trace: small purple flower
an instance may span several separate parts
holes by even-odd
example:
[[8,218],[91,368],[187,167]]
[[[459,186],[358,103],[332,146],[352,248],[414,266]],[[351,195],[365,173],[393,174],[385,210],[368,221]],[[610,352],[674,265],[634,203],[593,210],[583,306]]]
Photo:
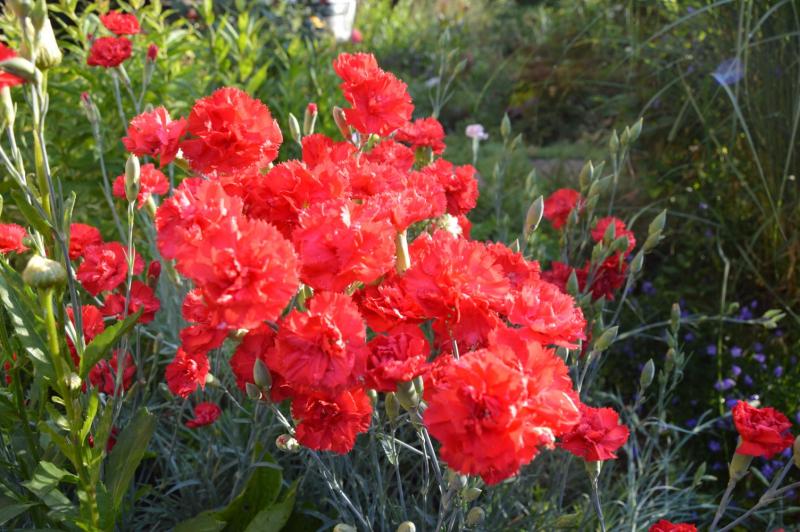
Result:
[[755,353],[753,356],[754,360],[762,364],[765,362],[766,358],[766,356],[762,353]]
[[742,371],[741,367],[737,365],[733,365],[731,368],[731,374],[734,378],[738,377],[741,373]]
[[796,498],[797,496],[797,491],[793,489],[790,490],[789,490],[785,493],[785,497],[790,500],[792,500]]
[[738,346],[734,346],[730,349],[730,353],[732,357],[737,358],[741,357],[742,353],[742,349]]
[[764,347],[762,343],[760,342],[755,342],[752,347],[755,352],[759,352],[763,351]]
[[793,455],[793,451],[792,447],[788,447],[782,451],[781,454],[784,458],[788,458],[792,456]]
[[695,338],[694,334],[691,332],[687,332],[684,336],[684,341],[687,342],[692,342]]
[[773,373],[775,377],[779,378],[783,376],[784,371],[783,367],[779,365],[774,368]]
[[773,333],[774,336],[777,337],[781,337],[783,336],[783,332],[782,329],[778,328],[776,328]]
[[746,386],[748,387],[752,387],[754,383],[753,378],[749,375],[745,374],[743,377],[743,381]]
[[708,204],[704,202],[700,202],[699,205],[698,205],[701,210],[707,210],[709,206],[708,205]]
[[715,440],[711,440],[708,444],[709,449],[713,452],[718,452],[722,449],[721,443]]
[[719,471],[723,469],[724,467],[724,465],[720,462],[714,462],[711,467],[712,469],[712,471]]
[[767,463],[760,468],[763,475],[768,478],[772,477],[774,473],[774,469],[771,464]]
[[691,418],[686,421],[686,427],[690,429],[692,429],[697,426],[697,419],[693,418]]
[[796,412],[794,417],[797,423],[800,424],[800,410]]
[[749,320],[753,318],[753,314],[749,307],[744,306],[746,307],[742,307],[738,315],[739,319],[744,320]]
[[735,387],[736,383],[733,379],[727,378],[722,380],[715,383],[714,388],[718,391],[725,391]]
[[706,229],[704,232],[704,236],[709,239],[712,239],[714,236],[714,234],[712,230],[710,229]]
[[654,295],[656,294],[656,290],[652,282],[648,281],[644,281],[642,284],[642,292],[646,295],[651,296],[649,295]]
[[738,57],[734,57],[722,61],[711,75],[720,85],[727,86],[738,83],[744,76],[744,68],[742,62]]
[[728,409],[732,409],[738,402],[738,399],[734,398],[730,398],[726,399],[725,404]]
[[716,345],[710,344],[706,347],[706,351],[707,355],[712,356],[716,356],[717,352],[717,349]]
[[756,300],[752,300],[749,305],[751,309],[756,309],[758,306],[758,301]]

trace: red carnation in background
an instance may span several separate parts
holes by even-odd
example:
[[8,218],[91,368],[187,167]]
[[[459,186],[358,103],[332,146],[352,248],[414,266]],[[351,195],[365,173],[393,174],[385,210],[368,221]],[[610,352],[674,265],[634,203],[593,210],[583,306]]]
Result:
[[[126,279],[128,269],[126,248],[120,242],[110,242],[87,247],[84,251],[84,259],[78,269],[76,277],[85,289],[91,294],[95,296],[102,292],[114,290],[118,286]],[[135,253],[133,274],[137,275],[143,271],[144,267],[143,261],[139,255]]]
[[221,409],[217,404],[210,402],[203,402],[196,405],[194,409],[194,418],[186,421],[185,424],[188,428],[193,429],[212,424],[221,414]]
[[187,353],[183,349],[179,348],[173,360],[167,367],[165,373],[168,386],[172,393],[181,397],[185,398],[196,390],[198,386],[204,389],[206,377],[209,371],[209,361],[206,355],[201,353]]
[[[81,305],[81,318],[84,340],[86,346],[99,334],[105,330],[102,312],[95,305]],[[78,356],[77,351],[71,339],[67,336],[67,345],[73,360],[76,366],[78,365],[80,360]],[[66,311],[69,319],[75,326],[74,312],[72,307],[67,307]]]
[[398,383],[410,381],[425,371],[427,358],[430,352],[430,346],[421,329],[415,325],[399,325],[382,335],[378,335],[367,344],[370,354],[367,363],[366,386],[381,392],[392,392],[396,390]]
[[101,244],[102,238],[100,231],[95,227],[86,224],[78,223],[72,223],[70,226],[69,251],[69,259],[75,260],[82,256],[85,249],[91,246]]
[[346,85],[357,85],[367,80],[375,73],[381,70],[374,56],[368,53],[358,53],[354,54],[342,53],[337,56],[333,63],[333,69]]
[[332,398],[323,398],[308,396],[297,396],[292,401],[291,410],[292,416],[296,421],[296,437],[299,443],[313,450],[327,450],[342,454],[349,452],[353,448],[357,435],[367,431],[370,425],[372,410],[371,401],[362,388],[344,391]]
[[409,148],[391,139],[383,139],[374,146],[371,151],[361,155],[368,162],[388,165],[403,173],[410,172],[415,163],[415,153]]
[[173,161],[177,153],[179,140],[186,133],[187,123],[185,119],[172,120],[167,110],[163,107],[157,107],[151,111],[140,114],[132,119],[127,131],[127,136],[122,139],[126,149],[131,153],[141,157],[148,156],[159,159],[161,168]]
[[760,408],[751,407],[746,401],[738,401],[732,412],[734,424],[742,440],[735,452],[739,454],[758,457],[770,458],[783,450],[792,446],[794,439],[790,431],[791,423],[784,414],[770,407]]
[[608,227],[612,224],[615,226],[615,239],[618,239],[624,236],[628,238],[628,246],[625,255],[629,254],[636,246],[636,241],[634,233],[626,228],[626,224],[618,218],[611,216],[602,218],[598,221],[591,233],[592,238],[596,242],[602,241]]
[[23,239],[27,236],[27,232],[25,228],[17,224],[0,224],[0,254],[6,254],[11,252],[18,253],[22,253],[28,250],[28,247],[23,244]]
[[371,203],[358,204],[347,200],[334,200],[312,206],[302,212],[299,218],[299,227],[294,231],[292,238],[302,263],[300,278],[305,283],[319,290],[342,291],[355,282],[369,283],[394,267],[395,259],[394,231],[390,222],[382,217],[379,206]]
[[455,166],[451,163],[443,159],[437,159],[435,162],[420,170],[431,178],[439,181],[445,191],[447,202],[447,212],[454,216],[464,215],[476,206],[478,195],[478,183],[474,176],[476,170],[472,165]]
[[135,15],[123,13],[118,11],[111,11],[100,16],[101,23],[110,31],[118,36],[125,35],[132,35],[140,33],[140,25]]
[[302,392],[307,391],[329,395],[338,393],[342,390],[354,386],[365,372],[368,351],[365,341],[365,326],[357,307],[349,296],[330,292],[319,292],[309,301],[308,312],[293,311],[280,324],[274,351],[270,350],[267,355],[269,368],[283,376],[289,386]]
[[544,205],[543,217],[551,222],[552,226],[556,229],[559,229],[567,223],[568,217],[572,210],[579,204],[581,197],[579,192],[571,189],[564,188],[554,192],[545,200]]
[[[115,350],[110,360],[101,360],[89,371],[89,380],[93,386],[97,388],[99,392],[112,395],[115,391],[118,367],[118,359],[119,351]],[[129,352],[123,358],[122,391],[127,391],[133,383],[133,379],[136,372],[136,367]]]
[[429,117],[416,120],[403,126],[397,133],[394,138],[398,141],[410,144],[412,148],[430,147],[434,154],[441,154],[446,147],[444,141],[445,133],[441,123],[435,117]]
[[194,171],[207,174],[216,172],[222,174],[242,171],[251,167],[264,168],[277,157],[283,138],[278,124],[272,117],[266,105],[237,88],[227,87],[216,91],[211,95],[196,101],[189,115],[187,128],[190,138],[180,143],[180,147]]
[[649,528],[648,532],[696,532],[697,528],[695,525],[687,523],[674,523],[667,520],[660,520]]
[[131,41],[124,37],[103,37],[95,40],[92,44],[87,61],[88,66],[99,66],[107,68],[117,67],[130,57],[132,52],[132,45]]
[[[23,84],[26,80],[17,76],[4,71],[5,70],[0,70],[0,89],[1,89],[18,85]],[[0,61],[4,61],[12,58],[17,57],[17,53],[12,49],[0,42]]]
[[[134,314],[143,308],[143,312],[139,319],[139,323],[145,324],[153,321],[155,315],[160,308],[160,301],[155,295],[152,288],[146,284],[138,280],[134,280],[131,285],[128,314]],[[107,316],[114,316],[118,319],[123,319],[124,312],[125,294],[112,294],[106,297],[103,313]]]
[[617,458],[614,452],[626,442],[629,436],[629,430],[626,426],[619,424],[619,417],[616,411],[610,408],[593,408],[581,403],[580,408],[581,417],[579,423],[568,433],[562,437],[559,446],[588,462],[603,461]]
[[[166,194],[169,190],[169,183],[165,175],[151,163],[141,165],[140,172],[140,181],[139,192],[137,198],[137,205],[140,210],[152,195],[161,195]],[[117,176],[113,184],[113,196],[126,200],[125,185],[125,181],[126,177],[123,173],[122,175]]]

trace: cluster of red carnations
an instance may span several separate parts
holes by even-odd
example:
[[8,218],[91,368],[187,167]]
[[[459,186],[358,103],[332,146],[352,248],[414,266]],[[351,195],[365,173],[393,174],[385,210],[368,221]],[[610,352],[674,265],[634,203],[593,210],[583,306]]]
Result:
[[[125,61],[131,57],[133,50],[133,42],[127,37],[139,34],[141,30],[139,22],[135,15],[114,11],[99,16],[102,25],[114,36],[105,36],[92,39],[87,62],[88,66],[97,66],[107,68],[119,67]],[[150,44],[147,51],[147,59],[154,62],[158,54],[158,46]]]

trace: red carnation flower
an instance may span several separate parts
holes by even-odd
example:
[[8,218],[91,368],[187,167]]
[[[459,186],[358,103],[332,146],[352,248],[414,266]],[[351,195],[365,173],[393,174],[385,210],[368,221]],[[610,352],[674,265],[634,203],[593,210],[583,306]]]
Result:
[[511,322],[523,326],[530,337],[546,345],[556,345],[572,349],[577,347],[576,341],[585,338],[584,330],[586,323],[581,309],[575,303],[572,297],[562,292],[554,285],[545,281],[523,287],[515,296],[508,317]]
[[[112,291],[126,279],[128,269],[126,248],[120,242],[110,242],[87,247],[84,252],[84,259],[78,269],[76,276],[78,280],[89,293],[95,296],[104,291]],[[139,255],[135,253],[133,274],[137,275],[143,271],[144,265],[143,261]]]
[[333,200],[312,206],[302,212],[299,218],[299,227],[294,231],[292,238],[302,263],[300,280],[318,290],[342,291],[355,282],[370,282],[393,268],[395,261],[394,231],[390,222],[381,216],[379,206],[369,203],[358,204],[348,200]]
[[27,232],[25,228],[17,224],[0,224],[0,254],[6,254],[11,252],[18,253],[22,253],[28,250],[29,248],[23,244],[23,239],[27,236]]
[[340,54],[332,66],[343,82],[340,86],[345,98],[353,107],[344,110],[347,123],[362,133],[386,136],[403,126],[410,120],[413,109],[411,98],[408,94],[406,84],[396,78],[393,74],[386,72],[379,68],[372,54]]
[[341,454],[349,452],[354,446],[357,435],[369,429],[372,411],[371,401],[362,388],[344,391],[332,398],[321,398],[309,396],[301,396],[293,398],[291,409],[292,417],[297,421],[296,436],[299,443],[313,450],[328,450]]
[[228,331],[224,328],[215,327],[205,324],[195,324],[182,329],[179,334],[181,346],[187,353],[200,354],[206,354],[211,350],[220,347],[228,336]]
[[247,383],[254,383],[254,366],[257,359],[260,359],[266,366],[267,358],[267,351],[274,347],[276,333],[268,325],[263,325],[248,332],[244,337],[229,361],[230,366],[236,379],[237,386],[244,392]]
[[[610,257],[603,262],[596,270],[592,278],[590,287],[593,299],[596,300],[603,296],[610,301],[614,301],[615,293],[624,285],[627,274],[628,264],[619,254]],[[590,265],[588,261],[582,271],[578,274],[579,282],[582,278],[585,284],[589,277],[589,271]]]
[[158,56],[159,49],[157,45],[151,43],[148,47],[146,55],[147,59],[151,62],[155,62]]
[[446,365],[443,374],[430,395],[429,405],[424,414],[424,422],[430,433],[441,442],[440,454],[450,467],[464,474],[479,475],[489,484],[494,484],[517,473],[520,467],[531,461],[536,455],[540,446],[552,447],[555,440],[579,420],[578,401],[563,361],[551,350],[542,348],[539,344],[514,337],[514,331],[504,330],[492,337],[489,348],[468,353]]
[[[1,89],[18,85],[23,84],[26,80],[17,76],[4,71],[5,70],[0,70],[0,89]],[[12,58],[17,57],[17,53],[12,49],[8,47],[4,44],[0,42],[0,61],[4,61]]]
[[[110,360],[101,360],[89,371],[89,380],[91,384],[97,388],[99,392],[111,395],[115,393],[118,367],[118,357],[119,351],[115,350]],[[123,358],[122,390],[127,391],[133,383],[133,379],[136,372],[136,367],[129,352]]]
[[578,282],[579,289],[582,289],[585,285],[587,272],[582,269],[577,269],[565,263],[557,261],[553,261],[550,266],[550,270],[541,273],[541,278],[546,281],[555,285],[563,292],[567,293],[567,285],[572,272],[575,271]]
[[[152,195],[161,195],[166,194],[169,190],[169,183],[165,175],[150,162],[141,166],[140,171],[140,183],[139,192],[137,198],[137,205],[140,210]],[[113,184],[113,195],[122,199],[126,199],[125,188],[125,182],[126,176],[123,174],[117,177]]]
[[398,383],[410,381],[425,371],[427,358],[430,352],[430,346],[425,336],[419,327],[415,325],[399,325],[383,335],[378,335],[367,344],[370,354],[367,363],[366,386],[381,392],[390,392],[395,391]]
[[118,11],[111,11],[99,17],[101,22],[109,31],[119,36],[124,35],[132,35],[140,33],[140,25],[135,15],[123,13]]
[[472,301],[466,301],[460,304],[458,315],[447,320],[434,320],[432,327],[435,337],[435,344],[440,350],[454,352],[453,342],[456,342],[459,352],[463,353],[485,347],[490,333],[500,325],[502,321],[499,314],[491,309],[485,304]]
[[592,238],[596,242],[602,241],[608,226],[613,223],[615,227],[615,240],[624,236],[628,238],[628,246],[626,251],[626,255],[630,253],[636,246],[636,241],[634,233],[626,228],[626,224],[618,218],[611,216],[602,218],[598,221],[591,233]]
[[403,126],[397,133],[394,138],[398,141],[410,144],[412,148],[428,147],[431,148],[434,154],[441,154],[446,147],[444,142],[445,132],[440,122],[435,117],[427,117],[429,118],[418,119]]
[[425,314],[414,299],[410,298],[404,289],[399,276],[392,271],[383,278],[381,283],[368,285],[357,292],[354,297],[359,307],[360,312],[372,330],[378,332],[385,332],[402,323],[420,324],[425,318]]
[[419,172],[413,172],[404,178],[400,190],[380,193],[370,199],[378,205],[392,223],[395,229],[399,234],[413,224],[424,220],[438,217],[444,215],[447,205],[447,199],[443,188],[439,183],[431,180],[425,175]]
[[475,178],[475,169],[472,165],[455,166],[451,163],[443,159],[438,160],[422,169],[423,173],[438,181],[443,186],[447,199],[447,212],[455,217],[468,212],[476,206],[478,195],[478,184]]
[[210,402],[203,402],[196,405],[194,409],[194,418],[186,421],[185,424],[188,428],[193,429],[212,424],[221,414],[221,409],[217,404]]
[[209,362],[206,354],[196,353],[186,353],[183,349],[179,348],[174,359],[167,367],[165,373],[168,386],[172,393],[181,397],[185,398],[196,390],[198,385],[204,389],[206,377],[209,371]]
[[513,290],[520,290],[527,285],[537,283],[540,278],[540,267],[539,262],[526,260],[521,253],[512,251],[509,247],[501,243],[487,244],[487,249],[490,254],[494,256],[496,263],[503,271]]
[[132,53],[132,45],[131,41],[124,37],[103,37],[95,40],[92,44],[87,61],[88,66],[99,66],[107,68],[117,67],[130,57]]
[[556,229],[559,229],[565,225],[571,212],[581,201],[581,197],[579,192],[571,189],[559,189],[551,194],[544,202],[544,206],[543,217],[551,222],[552,226]]
[[80,223],[72,223],[70,226],[69,251],[69,259],[75,260],[82,256],[86,248],[94,245],[98,245],[102,243],[102,237],[100,231],[95,227]]
[[282,138],[281,131],[266,105],[237,88],[227,87],[215,91],[212,95],[196,101],[188,118],[188,131],[190,138],[179,145],[194,171],[206,174],[214,172],[221,174],[239,172],[251,167],[264,168],[277,157]]
[[302,142],[302,162],[312,169],[324,163],[332,163],[336,165],[349,159],[356,151],[355,146],[349,142],[337,142],[330,138],[322,134],[314,134],[303,137]]
[[158,107],[152,111],[143,113],[135,117],[131,121],[127,131],[127,136],[121,140],[130,153],[140,156],[149,156],[159,159],[161,168],[173,161],[177,153],[179,140],[185,134],[187,123],[185,119],[172,120],[167,110],[163,107]]
[[[139,319],[139,323],[145,324],[153,321],[155,315],[160,308],[160,301],[155,295],[152,289],[146,284],[138,280],[134,280],[131,285],[128,314],[134,314],[143,308],[143,312]],[[106,299],[103,311],[106,316],[115,316],[119,319],[123,319],[125,300],[125,294],[110,294]]]
[[751,407],[746,401],[738,401],[732,410],[734,424],[742,440],[735,453],[744,455],[768,458],[792,446],[794,439],[790,431],[791,423],[784,414],[770,407],[760,408]]
[[303,392],[309,391],[320,394],[338,394],[341,390],[354,386],[365,372],[368,351],[365,341],[365,326],[357,307],[349,296],[328,292],[318,292],[309,302],[307,313],[293,311],[281,322],[274,349],[266,353],[269,368],[283,376],[289,386]]
[[383,139],[372,148],[372,150],[362,155],[368,162],[388,165],[403,173],[410,172],[415,163],[415,156],[414,151],[404,145],[389,139]]
[[579,423],[568,433],[563,436],[559,446],[588,462],[603,461],[617,458],[614,452],[626,442],[629,436],[629,431],[626,426],[619,424],[619,416],[612,408],[593,408],[581,403],[580,408],[581,417]]
[[673,523],[667,520],[660,520],[649,528],[648,532],[697,532],[697,528],[695,525],[687,523]]
[[[81,318],[84,340],[87,345],[99,334],[105,330],[102,312],[95,305],[81,305]],[[72,341],[67,335],[67,344],[76,367],[79,363],[79,357]],[[69,319],[75,326],[74,312],[72,307],[67,307],[66,311]]]

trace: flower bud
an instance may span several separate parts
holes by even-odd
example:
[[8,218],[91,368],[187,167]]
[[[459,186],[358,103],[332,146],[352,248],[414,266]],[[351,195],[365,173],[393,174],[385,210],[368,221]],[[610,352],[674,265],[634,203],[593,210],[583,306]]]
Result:
[[413,410],[420,404],[420,398],[415,389],[413,383],[409,382],[404,382],[402,383],[398,383],[396,396],[401,406],[407,410]]
[[344,111],[338,107],[334,107],[332,112],[334,120],[340,132],[344,136],[345,140],[350,138],[350,129],[346,119]]
[[146,55],[146,59],[151,62],[155,62],[158,56],[159,49],[157,45],[151,43],[148,47]]
[[624,235],[619,238],[615,239],[612,243],[612,249],[614,252],[625,253],[629,245],[629,240],[627,236]]
[[132,154],[131,154],[126,161],[125,172],[125,192],[126,198],[129,203],[133,203],[137,200],[140,187],[140,163],[138,157]]
[[66,382],[69,389],[73,391],[77,391],[81,389],[82,385],[82,381],[80,377],[76,373],[72,372],[65,377]]
[[634,257],[631,262],[630,267],[632,273],[638,273],[643,268],[644,253],[641,249]]
[[252,383],[246,382],[245,387],[246,395],[252,400],[257,400],[261,399],[262,393],[258,386]]
[[316,103],[310,102],[307,106],[304,116],[303,131],[304,135],[309,135],[313,134],[318,113],[318,109]]
[[590,479],[593,483],[597,481],[603,465],[603,462],[598,460],[599,461],[588,461],[584,462],[585,468]]
[[654,378],[655,372],[655,368],[653,360],[650,358],[644,366],[640,375],[640,390],[645,391],[649,387],[652,382]]
[[[47,16],[46,8],[40,9],[37,3],[37,8],[32,14],[31,19],[27,20],[25,24],[36,28],[34,34],[33,43],[35,51],[35,64],[41,70],[46,70],[59,65],[63,59],[63,55],[58,46],[50,20]],[[20,54],[24,57],[34,57],[27,48],[27,44],[24,41],[20,47]],[[44,6],[44,1],[41,0],[41,5]],[[37,16],[33,15],[37,12]]]
[[468,526],[474,526],[480,524],[485,518],[485,511],[480,507],[473,507],[468,513],[465,521]]
[[462,493],[462,497],[465,502],[471,502],[477,499],[481,495],[482,491],[480,488],[474,487],[470,487],[465,489]]
[[272,383],[272,379],[269,371],[261,358],[257,358],[253,367],[253,373],[254,383],[260,388],[262,392],[269,393]]
[[577,275],[574,267],[571,271],[566,285],[567,291],[570,295],[575,296],[579,293],[580,290]]
[[27,60],[21,57],[13,57],[0,62],[0,69],[30,82],[36,80],[36,68],[34,64]]
[[793,447],[793,460],[796,467],[800,468],[800,435],[795,440]]
[[531,204],[526,214],[525,225],[523,233],[526,238],[534,231],[537,229],[543,216],[544,204],[544,198],[540,194]]
[[410,521],[406,521],[402,523],[401,523],[396,530],[396,532],[416,532],[416,527],[414,523]]
[[666,216],[667,212],[666,209],[660,212],[651,222],[648,227],[648,234],[650,235],[659,234],[664,229],[666,221]]
[[616,238],[616,223],[609,223],[604,233],[603,238],[603,242],[607,245],[613,242]]
[[674,303],[671,308],[670,322],[671,330],[674,332],[678,330],[680,325],[681,317],[681,309],[679,303]]
[[605,351],[613,343],[616,338],[618,330],[618,326],[614,326],[605,330],[595,342],[594,347],[594,351]]
[[500,131],[503,139],[507,139],[511,133],[511,128],[510,119],[508,115],[509,114],[505,114],[501,122]]
[[33,4],[32,0],[8,0],[8,5],[17,18],[21,19],[29,16],[33,8]]
[[23,281],[30,286],[39,289],[47,289],[64,285],[67,279],[66,271],[60,263],[43,257],[38,255],[33,255],[29,260],[22,274]]
[[340,523],[333,527],[333,532],[358,532],[357,528],[347,524],[343,523]]
[[621,136],[620,137],[620,143],[623,148],[627,147],[629,145],[630,137],[630,128],[626,126]]
[[735,452],[729,466],[729,478],[735,482],[744,477],[748,470],[754,456],[739,454],[741,453]]
[[423,377],[420,375],[411,380],[414,386],[415,391],[421,396],[423,395],[424,391],[424,382]]
[[390,392],[385,395],[384,406],[385,412],[390,423],[394,423],[398,417],[400,412],[400,404],[397,398],[395,393]]
[[0,216],[2,216],[2,213],[4,204],[4,200],[2,195],[0,195]]
[[460,474],[453,470],[448,470],[447,478],[448,482],[448,487],[453,490],[456,491],[463,489],[466,487],[468,480],[467,476]]
[[6,86],[0,88],[0,130],[2,130],[9,126],[13,126],[15,121],[16,111],[11,95],[10,87]]
[[589,185],[590,179],[593,173],[593,165],[591,161],[587,161],[580,171],[578,179],[582,194],[584,193]]
[[634,142],[637,140],[641,133],[643,125],[643,118],[640,118],[630,129],[630,142]]
[[292,138],[297,142],[300,143],[302,138],[302,134],[300,128],[299,122],[293,113],[289,113],[288,122],[289,120],[289,127]]
[[299,451],[301,447],[299,443],[295,438],[288,434],[281,434],[276,439],[276,446],[280,451],[295,453]]
[[366,390],[366,394],[370,401],[373,408],[377,405],[378,400],[378,396],[376,390],[371,388]]
[[620,144],[619,138],[617,134],[616,130],[614,130],[611,135],[608,146],[609,150],[612,155],[616,155],[618,153]]

